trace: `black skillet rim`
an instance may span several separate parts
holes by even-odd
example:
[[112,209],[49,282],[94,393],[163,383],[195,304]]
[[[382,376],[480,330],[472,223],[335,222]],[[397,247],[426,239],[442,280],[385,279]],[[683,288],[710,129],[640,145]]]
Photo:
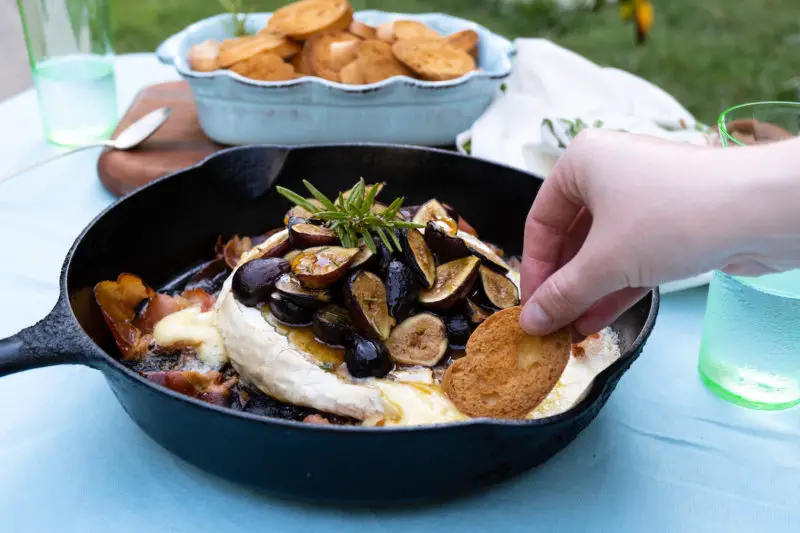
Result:
[[[563,413],[535,420],[516,420],[485,418],[472,418],[465,420],[426,425],[377,427],[379,426],[309,424],[304,422],[257,415],[212,404],[182,394],[148,380],[113,357],[104,350],[84,331],[75,315],[69,300],[67,277],[76,248],[104,215],[129,198],[174,176],[195,170],[211,160],[234,152],[265,148],[283,150],[287,152],[311,148],[398,148],[407,150],[431,152],[470,160],[475,158],[443,149],[405,145],[374,143],[327,143],[321,144],[289,146],[261,145],[235,146],[221,150],[193,165],[154,180],[112,203],[95,216],[80,233],[71,246],[63,263],[60,278],[60,291],[65,300],[66,307],[73,324],[93,347],[96,353],[101,354],[104,363],[117,370],[130,379],[134,379],[160,393],[165,394],[198,408],[207,409],[222,415],[238,417],[245,420],[296,429],[327,432],[384,433],[431,431],[438,431],[456,427],[479,426],[521,428],[547,426],[555,426],[569,419],[577,418],[602,396],[615,376],[624,373],[639,355],[654,326],[660,303],[659,288],[650,290],[651,302],[646,321],[633,343],[618,359],[594,378],[590,389],[579,402]],[[518,169],[490,161],[480,161],[524,173]],[[542,179],[532,174],[531,178]]]

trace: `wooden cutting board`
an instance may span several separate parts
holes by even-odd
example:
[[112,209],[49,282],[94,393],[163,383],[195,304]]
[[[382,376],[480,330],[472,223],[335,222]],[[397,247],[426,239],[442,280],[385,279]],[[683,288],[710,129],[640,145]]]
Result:
[[100,156],[97,167],[99,179],[106,189],[116,196],[122,196],[160,177],[192,165],[224,147],[208,139],[202,131],[198,121],[195,105],[187,82],[181,81],[158,84],[147,87],[140,91],[118,125],[112,138],[131,124],[146,114],[160,107],[169,106],[173,111],[163,126],[150,138],[137,148],[129,151],[106,150]]

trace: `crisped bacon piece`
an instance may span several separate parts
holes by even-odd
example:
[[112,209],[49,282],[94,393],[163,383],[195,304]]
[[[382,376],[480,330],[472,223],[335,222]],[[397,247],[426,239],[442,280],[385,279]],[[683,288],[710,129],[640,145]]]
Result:
[[152,337],[142,332],[138,325],[134,323],[137,318],[137,311],[142,301],[146,302],[156,293],[142,282],[140,278],[131,274],[121,273],[116,281],[105,281],[97,284],[94,289],[95,298],[102,311],[105,320],[111,330],[123,358],[127,360],[138,359],[144,355],[152,341]]
[[222,375],[216,371],[211,371],[204,373],[193,371],[143,372],[143,374],[148,380],[162,385],[179,393],[199,399],[216,405],[227,406],[231,387],[238,382],[238,378],[234,376],[222,382]]
[[207,312],[212,308],[215,302],[215,297],[199,287],[184,291],[178,298],[186,299],[190,306],[199,306],[202,312]]
[[254,247],[250,237],[245,237],[241,238],[237,235],[234,235],[223,247],[222,255],[229,268],[234,269],[238,263],[240,256]]
[[196,288],[189,290],[178,296],[172,296],[158,293],[147,285],[137,276],[127,273],[121,273],[115,281],[104,281],[97,284],[94,289],[95,299],[101,310],[107,324],[111,330],[124,360],[137,360],[146,356],[153,343],[152,332],[156,324],[167,315],[192,306],[199,306],[203,312],[209,310],[214,304],[214,297],[202,289]]

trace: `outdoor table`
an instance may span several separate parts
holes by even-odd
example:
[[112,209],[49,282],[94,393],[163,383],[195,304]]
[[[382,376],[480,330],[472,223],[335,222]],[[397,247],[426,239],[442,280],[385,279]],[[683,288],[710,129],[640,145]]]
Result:
[[[218,479],[176,458],[150,440],[124,413],[99,372],[84,367],[60,366],[29,371],[0,379],[0,533],[180,532],[389,531],[662,532],[749,532],[800,531],[800,409],[769,413],[744,409],[719,400],[700,383],[696,366],[707,289],[697,288],[664,296],[656,327],[642,355],[623,378],[600,415],[568,448],[534,471],[477,495],[433,505],[395,509],[341,508],[282,500]],[[45,315],[57,300],[59,267],[73,240],[91,219],[115,200],[98,182],[95,169],[98,149],[51,163],[0,185],[0,337],[10,335]],[[41,129],[35,92],[30,90],[0,104],[0,176],[61,150],[46,143]],[[120,56],[117,66],[120,109],[124,109],[141,86],[177,78],[172,69],[159,64],[151,54]],[[420,483],[436,472],[420,473]],[[390,457],[385,475],[392,476]]]

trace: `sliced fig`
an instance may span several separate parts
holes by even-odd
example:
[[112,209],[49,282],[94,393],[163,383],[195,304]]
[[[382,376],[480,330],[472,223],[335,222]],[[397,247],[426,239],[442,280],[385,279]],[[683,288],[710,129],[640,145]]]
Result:
[[433,198],[421,206],[412,219],[413,222],[418,224],[425,225],[430,221],[435,220],[452,220],[448,212],[442,204]]
[[386,281],[387,303],[390,315],[398,321],[404,320],[410,312],[413,306],[417,296],[419,288],[413,272],[407,264],[399,260],[392,260],[387,267],[385,279]]
[[398,233],[406,262],[411,268],[424,288],[428,288],[432,287],[435,280],[436,270],[436,263],[432,253],[425,241],[425,239],[421,233],[413,229],[405,229]]
[[355,327],[347,310],[337,305],[329,305],[317,311],[314,315],[312,322],[312,329],[316,338],[328,345],[338,347],[342,347],[346,346],[348,340],[354,331]]
[[302,253],[302,250],[292,250],[282,257],[290,263],[301,253]]
[[346,248],[335,246],[324,246],[306,249],[294,259],[291,265],[292,272],[306,288],[319,289],[326,288],[345,275],[350,265],[360,250],[356,248]]
[[518,288],[511,279],[487,267],[482,265],[479,270],[480,276],[480,283],[483,294],[490,305],[497,309],[504,309],[519,305],[520,301]]
[[260,258],[281,257],[290,251],[291,245],[290,247],[288,230],[284,228],[266,239],[259,247],[253,258]]
[[[303,207],[295,205],[284,215],[284,225],[288,225],[289,221],[294,217],[303,218],[309,219],[313,217],[313,213],[312,213]],[[321,209],[325,207],[320,202],[314,198],[305,198],[313,205]]]
[[392,260],[396,258],[394,253],[389,251],[383,244],[381,240],[376,236],[372,236],[376,244],[377,256],[377,268],[379,273],[383,276],[386,274],[388,266]]
[[299,306],[294,302],[286,298],[279,292],[274,292],[269,304],[270,311],[277,320],[289,326],[298,327],[307,326],[311,323],[315,309]]
[[473,287],[478,275],[480,260],[474,256],[470,256],[442,264],[436,268],[436,279],[433,288],[422,290],[419,294],[418,299],[420,303],[433,309],[449,309],[468,295]]
[[320,289],[310,289],[305,287],[297,278],[290,274],[284,274],[275,282],[275,289],[280,292],[282,297],[292,301],[298,305],[304,307],[319,307],[332,301],[332,296],[330,290]]
[[268,301],[278,279],[290,270],[290,264],[284,259],[275,257],[265,258],[261,257],[247,262],[237,269],[233,276],[231,288],[236,299],[244,305],[252,307],[264,302]]
[[351,269],[363,268],[367,268],[376,258],[376,254],[371,251],[366,245],[363,244],[359,246],[359,251],[354,258],[350,266]]
[[395,362],[413,365],[432,366],[439,362],[446,352],[448,347],[448,338],[446,326],[442,319],[430,313],[420,313],[405,320],[394,329],[386,342],[386,347]]
[[299,248],[315,247],[333,245],[338,245],[340,241],[336,232],[320,224],[316,224],[305,218],[294,217],[289,220],[287,227],[289,231],[289,239],[292,246]]
[[445,322],[450,348],[457,350],[464,350],[471,333],[471,329],[468,319],[462,314],[455,314],[446,318]]
[[492,313],[476,303],[476,302],[469,298],[465,301],[465,315],[470,324],[474,327],[476,327],[489,317]]
[[448,262],[460,258],[469,256],[470,252],[463,239],[456,236],[456,232],[444,221],[429,221],[426,226],[424,238],[429,248],[433,252],[440,263]]
[[508,265],[503,258],[496,253],[491,247],[479,239],[463,231],[458,231],[457,235],[463,240],[466,246],[472,254],[478,257],[484,265],[497,271],[507,273],[510,269]]
[[382,377],[388,374],[392,370],[393,366],[392,360],[386,347],[381,342],[363,337],[357,334],[353,334],[350,341],[345,349],[344,359],[348,372],[354,377],[360,378],[373,377]]
[[383,340],[388,338],[394,322],[388,311],[386,291],[384,284],[377,275],[368,271],[362,270],[351,275],[345,283],[345,304],[351,316],[359,331],[366,336]]

